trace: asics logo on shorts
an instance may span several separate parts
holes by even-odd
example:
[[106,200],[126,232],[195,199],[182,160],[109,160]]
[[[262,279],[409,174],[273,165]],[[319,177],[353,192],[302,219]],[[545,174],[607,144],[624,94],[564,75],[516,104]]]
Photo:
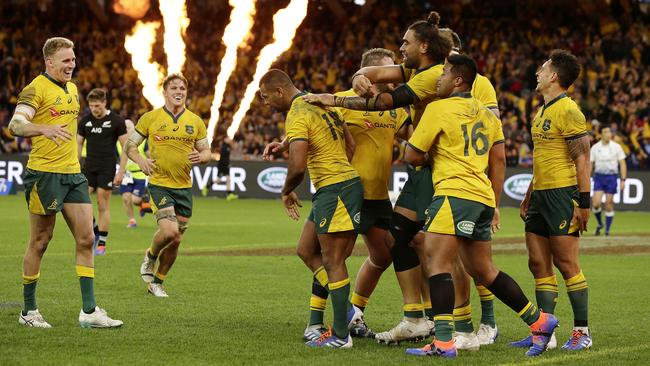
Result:
[[564,229],[566,227],[567,221],[565,220],[563,220],[559,226],[559,229]]
[[358,212],[354,215],[354,219],[353,217],[355,223],[359,224],[360,222],[360,212]]
[[55,210],[57,208],[58,204],[57,198],[56,200],[55,198],[49,206],[48,209],[53,210]]
[[165,204],[167,202],[167,198],[165,197],[163,197],[160,201],[158,205],[161,206]]
[[320,227],[322,227],[320,228],[324,227],[327,221],[327,220],[328,219],[324,218],[320,221],[319,226]]
[[457,224],[457,229],[461,232],[470,235],[474,232],[475,223],[470,221],[462,221]]

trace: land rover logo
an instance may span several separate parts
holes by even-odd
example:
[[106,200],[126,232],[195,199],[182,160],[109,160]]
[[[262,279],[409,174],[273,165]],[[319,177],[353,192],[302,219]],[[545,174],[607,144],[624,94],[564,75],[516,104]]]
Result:
[[462,221],[457,224],[457,229],[461,232],[470,235],[474,232],[475,223],[470,221]]
[[513,199],[520,201],[523,200],[533,177],[532,174],[517,174],[510,177],[505,181],[504,186],[504,190],[507,195]]
[[275,193],[281,193],[287,174],[287,168],[283,167],[272,167],[265,169],[258,174],[257,179],[258,185],[264,190],[268,192]]

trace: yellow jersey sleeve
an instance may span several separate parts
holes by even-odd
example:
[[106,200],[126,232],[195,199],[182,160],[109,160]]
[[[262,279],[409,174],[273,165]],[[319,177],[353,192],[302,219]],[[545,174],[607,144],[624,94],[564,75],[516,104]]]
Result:
[[490,141],[492,142],[492,146],[501,143],[505,143],[505,138],[502,125],[500,121],[489,109],[486,113],[488,116],[491,127],[490,129],[491,135]]
[[146,137],[150,136],[149,135],[149,128],[151,124],[153,119],[151,117],[150,119],[151,113],[152,112],[148,112],[144,114],[143,114],[138,121],[138,122],[135,127],[136,132],[138,132],[141,136]]
[[410,91],[416,96],[418,100],[422,101],[436,96],[436,86],[438,78],[440,75],[437,73],[423,71],[415,74],[406,84]]
[[201,118],[197,116],[196,125],[197,123],[197,134],[196,141],[201,140],[207,138],[207,131],[206,126],[204,122]]
[[39,84],[32,82],[23,89],[19,94],[17,104],[25,104],[31,107],[35,110],[42,106],[43,102],[43,88],[39,88],[35,87]]
[[587,133],[586,119],[584,115],[573,102],[564,112],[564,116],[560,120],[561,123],[559,127],[561,133],[564,138],[571,138],[580,137],[586,135]]
[[428,152],[431,148],[436,138],[441,131],[441,124],[436,120],[440,119],[435,110],[437,103],[433,102],[425,110],[420,123],[409,140],[408,143],[411,147],[421,152]]
[[496,92],[493,86],[488,78],[482,75],[477,74],[476,78],[472,87],[471,93],[473,97],[480,101],[486,108],[494,108],[498,107],[498,102]]

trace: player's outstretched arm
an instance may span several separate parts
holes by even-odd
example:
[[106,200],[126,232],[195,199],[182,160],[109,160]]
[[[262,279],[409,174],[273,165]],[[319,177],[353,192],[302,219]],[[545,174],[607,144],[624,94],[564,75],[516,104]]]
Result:
[[129,158],[139,166],[141,171],[147,175],[151,175],[155,168],[155,160],[143,157],[138,151],[138,147],[145,139],[145,137],[141,135],[135,129],[131,134],[128,139],[124,150]]
[[309,103],[325,107],[340,107],[353,110],[372,111],[383,111],[406,106],[412,104],[416,101],[416,98],[404,83],[394,90],[389,92],[384,92],[369,98],[349,96],[343,96],[341,97],[330,94],[311,94],[301,97]]
[[190,163],[195,164],[203,164],[207,163],[211,160],[212,156],[208,140],[205,138],[200,140],[196,141],[194,146],[196,150],[189,153],[188,156]]
[[576,170],[577,180],[580,197],[579,196],[578,208],[574,210],[574,215],[573,219],[577,221],[581,231],[587,230],[587,224],[589,217],[591,183],[590,178],[591,173],[590,150],[590,143],[589,135],[585,133],[578,136],[565,139],[568,149],[569,154],[576,166]]
[[9,124],[9,129],[14,136],[29,137],[33,137],[42,135],[56,143],[58,146],[62,142],[68,142],[73,138],[73,134],[67,129],[68,124],[44,125],[31,123],[36,111],[32,107],[25,104],[18,104]]
[[492,232],[494,233],[500,229],[500,219],[499,204],[505,178],[506,162],[505,147],[503,141],[500,141],[492,146],[489,152],[488,165],[488,178],[491,182],[493,193],[494,191],[496,205],[491,227]]
[[377,83],[401,83],[405,82],[401,67],[398,65],[387,65],[383,66],[371,66],[363,67],[352,76],[352,85],[354,90],[359,96],[369,98],[375,95],[374,94],[372,86]]

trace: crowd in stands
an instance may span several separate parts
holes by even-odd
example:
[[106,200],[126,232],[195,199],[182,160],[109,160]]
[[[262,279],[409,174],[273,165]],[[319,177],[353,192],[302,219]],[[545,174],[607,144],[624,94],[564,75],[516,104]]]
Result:
[[[628,166],[633,169],[650,169],[650,13],[648,6],[632,0],[615,0],[608,2],[570,1],[532,1],[522,5],[517,1],[490,2],[478,0],[453,3],[435,0],[425,1],[369,1],[371,6],[359,7],[350,1],[338,3],[338,11],[327,1],[310,1],[308,15],[298,31],[291,49],[281,56],[274,66],[286,70],[294,79],[299,88],[313,92],[331,92],[350,89],[350,78],[358,68],[363,51],[377,46],[398,51],[404,31],[415,20],[423,19],[430,10],[438,10],[442,17],[441,25],[454,29],[463,41],[463,51],[475,58],[481,73],[489,77],[496,89],[504,128],[509,166],[531,166],[532,148],[528,125],[542,101],[535,91],[535,72],[553,48],[566,48],[579,56],[584,71],[569,93],[580,105],[596,142],[600,126],[611,126],[628,156]],[[122,43],[136,21],[107,11],[107,19],[100,19],[81,2],[54,3],[50,0],[41,0],[36,4],[13,1],[0,3],[0,97],[1,152],[29,151],[29,140],[11,137],[6,127],[13,111],[19,91],[43,69],[41,55],[42,41],[56,34],[74,40],[78,64],[74,79],[82,96],[96,86],[109,90],[109,108],[134,121],[151,108],[142,96],[140,83]],[[183,72],[190,82],[188,107],[208,121],[214,87],[224,49],[221,38],[230,13],[227,0],[188,2],[188,15],[191,21],[186,35],[187,61]],[[272,15],[288,1],[258,0],[254,29],[247,46],[239,50],[238,66],[229,82],[213,147],[216,152],[254,71],[257,52],[272,39]],[[259,159],[266,143],[282,138],[284,115],[264,106],[256,97],[235,138],[232,159]],[[153,58],[165,65],[161,26]],[[143,20],[161,20],[158,10],[153,6]],[[395,141],[395,161],[400,159],[400,144]]]

